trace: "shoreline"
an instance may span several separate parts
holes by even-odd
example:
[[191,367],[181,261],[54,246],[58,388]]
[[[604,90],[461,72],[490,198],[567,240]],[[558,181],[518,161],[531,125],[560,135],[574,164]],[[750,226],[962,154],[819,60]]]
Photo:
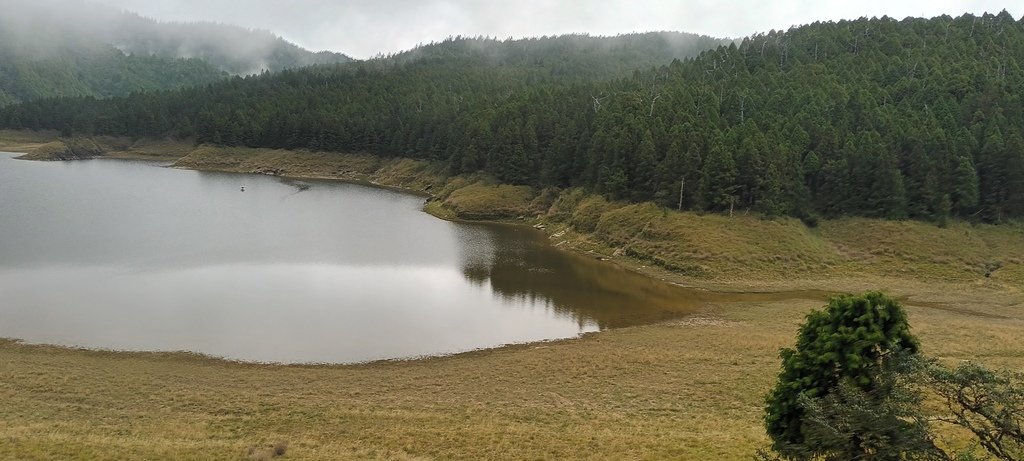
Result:
[[[1021,242],[1015,229],[959,226],[948,231],[915,224],[853,220],[810,232],[789,223],[669,213],[637,205],[608,205],[595,198],[568,200],[562,209],[554,200],[530,221],[513,219],[512,225],[542,225],[552,246],[589,257],[600,254],[654,278],[706,291],[717,288],[748,299],[720,302],[713,299],[692,315],[659,323],[610,329],[566,339],[514,344],[447,355],[346,364],[272,364],[229,360],[188,352],[128,352],[33,344],[0,338],[0,455],[17,459],[107,458],[118,459],[246,459],[249,447],[288,442],[288,459],[748,459],[769,442],[763,430],[763,395],[769,391],[779,370],[778,348],[790,346],[805,315],[824,303],[807,299],[771,300],[780,289],[808,289],[825,286],[835,292],[882,288],[904,298],[910,322],[927,355],[949,362],[975,360],[995,368],[1024,370],[1024,295],[1016,278],[1017,263],[1009,261],[991,280],[968,270],[973,257],[983,262],[998,252],[1014,254]],[[474,210],[477,192],[489,200],[535,198],[519,189],[483,184],[462,178],[430,187],[436,209]],[[384,165],[357,155],[332,163],[331,171],[365,171],[414,186],[425,185],[424,172],[398,160]],[[708,266],[704,279],[677,273],[630,256],[663,252],[671,263],[695,261]],[[285,153],[208,149],[205,155],[227,154],[245,168],[267,166],[260,162],[294,160]],[[940,241],[961,253],[936,255],[930,242],[948,237],[964,241]],[[289,167],[312,168],[318,154],[303,154]],[[636,222],[661,222],[660,226],[638,235]],[[803,264],[812,268],[785,278],[787,269]],[[848,255],[848,260],[813,259],[822,254]],[[679,254],[677,239],[699,249]],[[793,248],[798,257],[771,256]],[[951,443],[963,443],[963,437],[949,432]],[[761,269],[766,277],[745,277]],[[790,238],[786,246],[772,240]],[[575,225],[592,226],[586,233]]]
[[[449,180],[433,178],[424,189],[375,181],[370,173],[347,172],[341,175],[311,174],[282,174],[243,170],[238,167],[205,168],[198,164],[180,164],[188,155],[179,157],[181,143],[173,142],[180,148],[170,155],[163,153],[144,153],[124,151],[105,152],[92,156],[72,159],[35,157],[31,152],[17,152],[17,148],[39,148],[53,143],[31,143],[20,146],[2,146],[1,148],[15,155],[14,159],[32,161],[70,161],[95,159],[164,162],[166,168],[247,175],[266,175],[285,180],[338,182],[382,189],[427,198],[420,211],[442,220],[466,224],[526,226],[544,234],[553,248],[579,256],[597,259],[661,282],[692,290],[702,291],[712,296],[747,298],[723,302],[735,303],[768,302],[775,296],[792,297],[802,292],[816,292],[814,297],[799,298],[823,302],[829,294],[870,290],[885,287],[894,281],[874,278],[850,279],[778,280],[760,284],[718,280],[700,280],[644,263],[640,260],[627,256],[601,253],[571,245],[555,245],[547,228],[549,223],[542,218],[466,219],[434,205],[439,203],[439,197],[430,191],[438,181],[445,182]],[[573,337],[505,344],[452,353],[411,357],[371,360],[363,362],[314,363],[288,363],[239,360],[191,351],[146,351],[114,350],[68,345],[27,342],[19,338],[0,337],[0,341],[4,341],[24,347],[51,347],[70,351],[122,354],[143,358],[150,356],[178,355],[219,362],[274,367],[355,367],[386,363],[419,362],[497,350],[508,350],[540,344],[579,340],[586,336],[604,332],[602,331],[577,334]],[[951,306],[946,298],[932,299],[922,286],[914,286],[918,280],[908,279],[895,281],[899,289],[882,288],[882,290],[898,296],[905,305],[963,312],[971,312]],[[676,322],[698,314],[692,314],[678,319],[626,327],[633,328]],[[996,314],[992,314],[998,318],[1008,318]]]
[[[653,278],[689,288],[726,292],[770,292],[815,289],[829,291],[847,291],[884,287],[894,281],[900,286],[924,284],[1018,291],[1024,287],[1024,257],[1009,256],[1024,253],[1024,244],[980,253],[929,257],[928,251],[941,250],[941,245],[916,249],[918,254],[902,254],[900,245],[955,238],[960,231],[976,240],[963,245],[992,246],[992,239],[1024,241],[1024,222],[994,225],[954,222],[947,229],[923,222],[843,218],[828,221],[816,228],[808,228],[792,218],[763,219],[744,215],[731,216],[670,211],[645,203],[610,202],[576,189],[538,191],[525,186],[505,185],[479,175],[448,177],[441,165],[402,157],[386,158],[364,153],[337,153],[250,148],[198,146],[179,141],[131,141],[111,138],[78,142],[99,149],[90,158],[162,161],[172,168],[241,174],[261,174],[289,180],[339,181],[405,193],[426,198],[422,211],[440,219],[455,222],[530,226],[544,233],[554,248],[616,264]],[[667,238],[684,238],[697,249],[663,258],[659,252],[669,242],[649,241],[651,249],[636,250],[648,229],[644,221],[668,217],[682,222],[660,232],[669,232]],[[764,268],[746,268],[742,257],[722,253],[734,241],[696,242],[680,225],[711,226],[694,232],[728,232],[727,238],[746,238],[744,251],[761,253],[746,259]],[[22,146],[50,147],[14,157],[23,160],[61,160],[64,156],[54,150],[53,133],[18,133],[36,142],[21,142]],[[887,247],[873,248],[874,241],[852,242],[865,248],[849,248],[850,242],[825,238],[823,228],[848,240],[856,227],[876,228]],[[884,272],[877,271],[883,258],[908,266]],[[900,242],[890,234],[919,231],[915,241]],[[790,238],[801,247],[772,246],[772,238]],[[611,217],[627,220],[606,231],[600,226]],[[759,241],[746,235],[758,231],[775,231],[782,230]],[[788,259],[787,250],[808,252],[796,256],[807,261]],[[0,148],[14,149],[2,141],[12,133],[0,131]],[[990,278],[987,272],[1010,273],[1007,279]],[[940,271],[914,271],[920,263]],[[731,274],[729,269],[739,269],[749,274]],[[833,248],[806,248],[822,244]]]

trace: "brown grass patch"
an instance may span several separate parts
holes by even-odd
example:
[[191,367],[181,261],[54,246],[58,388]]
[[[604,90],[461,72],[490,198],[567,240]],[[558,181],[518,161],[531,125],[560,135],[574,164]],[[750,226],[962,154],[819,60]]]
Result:
[[443,201],[444,207],[449,209],[458,217],[463,219],[486,220],[524,218],[536,213],[530,206],[536,195],[533,189],[528,186],[517,186],[501,184],[489,184],[483,181],[478,181],[452,190]]
[[[224,362],[190,355],[92,352],[0,341],[0,449],[10,458],[47,459],[90,457],[162,459],[233,458],[256,440],[289,440],[288,459],[745,459],[766,442],[761,423],[762,397],[774,381],[779,365],[777,350],[792,343],[803,316],[821,302],[791,301],[787,302],[717,304],[687,321],[606,331],[579,339],[510,347],[418,361],[347,366],[271,366]],[[951,361],[974,359],[995,366],[1024,370],[1024,323],[1019,294],[981,290],[962,300],[974,311],[1010,315],[1004,319],[922,307],[908,307],[914,332],[921,336],[926,353]],[[956,288],[932,285],[931,289],[956,297]]]

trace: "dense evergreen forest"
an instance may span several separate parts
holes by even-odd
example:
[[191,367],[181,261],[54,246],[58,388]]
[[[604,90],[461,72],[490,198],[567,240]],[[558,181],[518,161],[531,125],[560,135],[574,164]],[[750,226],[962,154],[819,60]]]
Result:
[[0,51],[0,106],[44,97],[65,96],[91,96],[102,97],[123,96],[136,91],[157,90],[203,84],[226,78],[227,74],[198,59],[167,59],[139,56],[126,56],[116,49],[100,48],[94,53],[86,54],[78,52],[69,53],[58,58],[42,60],[26,59]]
[[256,31],[228,25],[205,23],[164,23],[97,4],[47,0],[28,2],[0,0],[0,105],[46,97],[67,96],[123,97],[134,91],[151,91],[203,84],[226,78],[230,75],[349,61],[346,55],[328,52],[312,53],[265,31]]
[[204,84],[227,78],[229,74],[202,60],[167,58],[139,55],[127,55],[110,45],[97,42],[79,41],[62,48],[38,54],[24,50],[5,30],[0,30],[0,106],[39,98],[61,96],[90,96],[101,97],[124,96],[136,91],[159,90]]
[[[60,130],[69,135],[103,134],[148,137],[194,138],[198,143],[339,151],[366,151],[386,156],[405,156],[445,161],[454,173],[486,172],[505,182],[546,187],[583,186],[617,199],[652,200],[672,208],[712,211],[741,210],[803,217],[851,215],[943,221],[951,216],[993,222],[1024,217],[1024,23],[1004,12],[994,15],[895,20],[888,17],[812,24],[753,36],[652,67],[646,60],[674,42],[654,34],[601,39],[577,36],[510,41],[456,38],[396,56],[338,66],[321,66],[232,80],[203,87],[134,95],[121,99],[60,98],[13,106],[0,110],[0,127]],[[699,36],[688,51],[722,44]]]

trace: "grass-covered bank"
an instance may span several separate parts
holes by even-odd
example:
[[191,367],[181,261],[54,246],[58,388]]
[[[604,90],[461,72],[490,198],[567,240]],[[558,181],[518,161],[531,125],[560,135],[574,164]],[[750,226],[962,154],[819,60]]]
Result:
[[[711,304],[700,315],[673,323],[608,331],[575,340],[517,346],[420,361],[327,367],[266,366],[228,363],[189,355],[89,352],[0,341],[0,458],[238,458],[252,445],[288,440],[288,459],[447,459],[452,458],[749,459],[754,449],[766,443],[760,423],[762,398],[778,370],[777,348],[792,343],[797,324],[815,301]],[[137,158],[161,158],[189,168],[369,181],[434,194],[428,209],[450,216],[518,220],[545,227],[555,245],[602,255],[684,283],[744,290],[821,287],[837,290],[884,288],[893,294],[945,303],[911,308],[911,324],[924,341],[925,353],[953,361],[974,357],[993,365],[1024,369],[1020,283],[1006,274],[1019,274],[1019,227],[955,224],[945,229],[920,223],[859,220],[825,221],[812,230],[795,221],[676,213],[643,204],[610,203],[577,190],[545,191],[495,184],[478,177],[445,178],[437,166],[406,160],[383,160],[368,156],[200,147],[153,142],[128,144],[125,151]],[[1003,258],[1007,261],[984,277],[971,259]]]

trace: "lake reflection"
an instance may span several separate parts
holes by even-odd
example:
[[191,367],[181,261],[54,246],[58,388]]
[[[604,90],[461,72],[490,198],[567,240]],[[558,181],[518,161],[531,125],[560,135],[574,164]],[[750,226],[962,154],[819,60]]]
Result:
[[595,322],[601,329],[649,323],[677,317],[698,301],[696,293],[587,257],[560,251],[550,245],[542,234],[521,226],[491,225],[486,232],[462,239],[466,241],[481,237],[490,239],[488,250],[463,259],[463,275],[471,282],[488,285],[495,293],[509,301],[543,303],[555,311],[577,319],[582,325],[586,322]]
[[152,163],[100,160],[59,163],[19,161],[0,153],[0,335],[34,342],[128,350],[186,350],[244,360],[286,362],[347,362],[449,353],[510,343],[570,337],[589,331],[661,320],[686,313],[695,301],[691,293],[588,258],[555,250],[540,233],[526,227],[449,223],[420,212],[423,198],[359,185],[321,182],[301,184],[268,177],[194,172],[162,168]]

